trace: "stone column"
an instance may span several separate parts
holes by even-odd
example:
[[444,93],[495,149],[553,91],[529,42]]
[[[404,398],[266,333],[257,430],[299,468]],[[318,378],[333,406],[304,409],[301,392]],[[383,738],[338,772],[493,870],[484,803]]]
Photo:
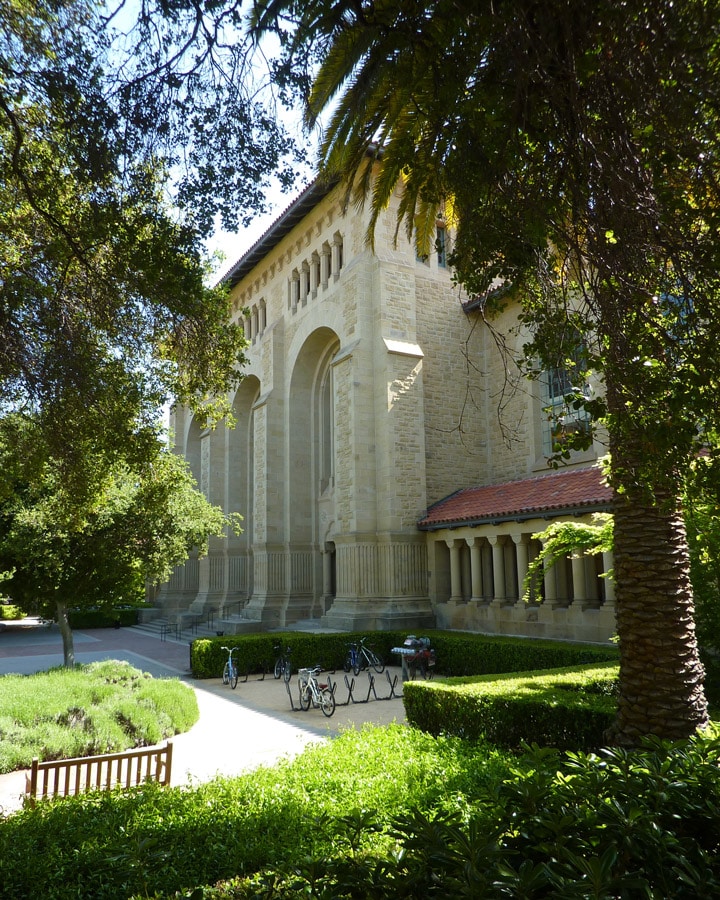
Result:
[[[615,593],[614,580],[612,575],[604,578],[605,600],[603,605],[615,607]],[[614,557],[612,551],[607,551],[603,553],[603,571],[606,573],[612,571],[614,564]]]
[[448,601],[458,603],[462,602],[461,568],[460,557],[460,542],[457,540],[448,540],[446,542],[450,552],[451,586],[451,596]]
[[306,260],[302,262],[301,275],[301,285],[300,292],[301,296],[300,299],[303,306],[307,304],[308,297],[310,290],[310,268],[309,264]]
[[583,609],[587,601],[585,581],[585,555],[574,553],[571,558],[572,582],[573,582],[572,591],[572,603],[579,604]]
[[324,244],[321,251],[320,260],[320,281],[323,289],[327,288],[330,276],[331,260],[331,253],[329,245]]
[[312,298],[315,298],[317,295],[319,280],[320,259],[318,253],[314,252],[311,257],[310,274],[310,293]]
[[337,280],[340,275],[342,242],[340,238],[336,237],[333,241],[331,247],[331,267],[333,279]]
[[498,536],[490,536],[488,540],[492,548],[493,580],[493,605],[502,605],[506,599],[505,571],[504,564],[504,546],[502,542],[502,538]]
[[523,598],[524,582],[528,569],[528,542],[526,536],[522,534],[511,535],[516,551],[516,565],[518,584],[518,604],[524,607]]
[[483,596],[482,581],[481,545],[483,539],[475,537],[468,540],[467,542],[470,548],[471,572],[471,602],[482,602]]
[[553,607],[557,605],[557,592],[556,571],[552,565],[545,561],[544,566],[544,573],[543,577],[544,587],[544,603],[549,606]]

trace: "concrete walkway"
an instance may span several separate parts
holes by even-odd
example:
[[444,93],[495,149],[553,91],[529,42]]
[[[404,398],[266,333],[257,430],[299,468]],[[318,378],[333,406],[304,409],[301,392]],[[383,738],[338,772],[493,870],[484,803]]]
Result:
[[[189,641],[162,640],[131,628],[78,631],[74,632],[76,662],[85,663],[108,658],[123,659],[156,677],[179,677],[194,688],[200,711],[199,721],[189,732],[174,736],[172,784],[178,786],[208,781],[218,775],[231,776],[299,754],[309,743],[328,740],[345,728],[359,727],[366,722],[381,725],[405,720],[399,667],[388,667],[387,674],[375,675],[373,685],[364,671],[354,681],[353,698],[357,701],[370,697],[368,703],[350,702],[343,672],[330,676],[337,684],[336,693],[337,707],[334,716],[328,719],[318,709],[298,710],[297,678],[293,677],[289,694],[283,681],[251,676],[233,690],[218,679],[196,680],[189,673]],[[13,624],[0,630],[0,674],[17,673],[28,674],[62,664],[62,641],[57,629],[26,622]],[[0,776],[0,815],[20,809],[25,783],[25,771]]]

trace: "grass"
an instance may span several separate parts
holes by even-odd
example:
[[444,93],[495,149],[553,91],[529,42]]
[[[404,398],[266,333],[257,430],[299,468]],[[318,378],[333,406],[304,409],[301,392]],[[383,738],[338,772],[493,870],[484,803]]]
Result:
[[[424,810],[466,808],[485,785],[497,785],[508,772],[505,757],[487,748],[479,759],[475,748],[454,739],[436,739],[403,725],[347,731],[328,748],[324,745],[311,746],[298,758],[233,779],[221,779],[189,789],[158,789],[153,784],[128,794],[110,792],[40,804],[36,810],[24,810],[0,823],[0,884],[6,884],[7,896],[84,897],[99,900],[180,890],[318,854],[344,853],[345,839],[336,820],[360,818],[371,809],[373,819],[386,822],[397,812],[413,804]],[[388,845],[388,836],[381,830],[362,827],[361,844],[369,849]],[[44,848],[40,858],[34,851],[38,844]]]
[[29,766],[34,756],[48,760],[120,751],[131,747],[152,745],[176,733],[186,731],[198,720],[199,712],[195,695],[191,688],[176,679],[155,679],[123,661],[109,660],[71,669],[59,668],[31,675],[8,675],[0,677],[0,774]]
[[[0,896],[87,900],[294,900],[298,897],[341,900],[423,898],[587,898],[646,897],[650,900],[681,900],[720,895],[720,733],[716,727],[707,738],[672,745],[655,742],[642,751],[605,750],[597,754],[561,753],[541,747],[514,753],[446,734],[435,737],[405,726],[349,730],[331,743],[313,746],[297,758],[232,779],[220,778],[201,786],[166,789],[150,783],[132,792],[103,792],[39,804],[0,821]],[[136,706],[146,684],[159,684],[123,663],[88,666],[96,677],[95,698],[103,705],[117,684],[134,683],[131,702],[119,708],[121,719]],[[6,700],[33,718],[45,704],[11,690]],[[65,730],[78,729],[77,696],[70,691],[64,709],[73,715]],[[3,704],[7,679],[0,679],[0,710]]]

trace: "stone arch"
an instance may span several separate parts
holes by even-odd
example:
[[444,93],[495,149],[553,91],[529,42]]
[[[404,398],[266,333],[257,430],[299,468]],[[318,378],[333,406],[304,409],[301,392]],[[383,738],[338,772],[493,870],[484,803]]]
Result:
[[331,328],[323,327],[313,332],[304,342],[295,360],[290,379],[287,441],[288,480],[287,531],[290,555],[289,606],[312,611],[324,595],[327,577],[323,572],[323,554],[327,542],[332,540],[326,529],[327,523],[335,520],[334,499],[334,404],[335,392],[332,380],[332,360],[341,345],[337,335]]
[[229,534],[227,543],[228,561],[228,588],[226,605],[241,605],[252,595],[253,580],[252,550],[254,538],[254,522],[253,499],[255,491],[255,475],[256,469],[254,431],[254,406],[260,394],[260,381],[254,376],[246,376],[240,384],[233,400],[233,414],[237,424],[229,433],[226,513],[242,514],[242,535]]

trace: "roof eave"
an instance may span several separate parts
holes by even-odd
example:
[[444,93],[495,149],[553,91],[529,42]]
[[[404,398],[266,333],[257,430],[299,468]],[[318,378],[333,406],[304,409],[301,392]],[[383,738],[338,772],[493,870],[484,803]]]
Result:
[[513,513],[505,515],[498,515],[423,524],[418,524],[418,530],[425,531],[434,531],[464,527],[475,527],[483,525],[495,525],[507,522],[521,522],[533,519],[550,519],[562,516],[572,516],[576,517],[597,512],[608,512],[611,508],[611,503],[603,502],[570,507],[534,510],[523,513]]
[[309,184],[251,248],[220,278],[219,283],[228,285],[232,289],[261,262],[267,255],[337,184],[337,180],[327,180],[318,178]]

